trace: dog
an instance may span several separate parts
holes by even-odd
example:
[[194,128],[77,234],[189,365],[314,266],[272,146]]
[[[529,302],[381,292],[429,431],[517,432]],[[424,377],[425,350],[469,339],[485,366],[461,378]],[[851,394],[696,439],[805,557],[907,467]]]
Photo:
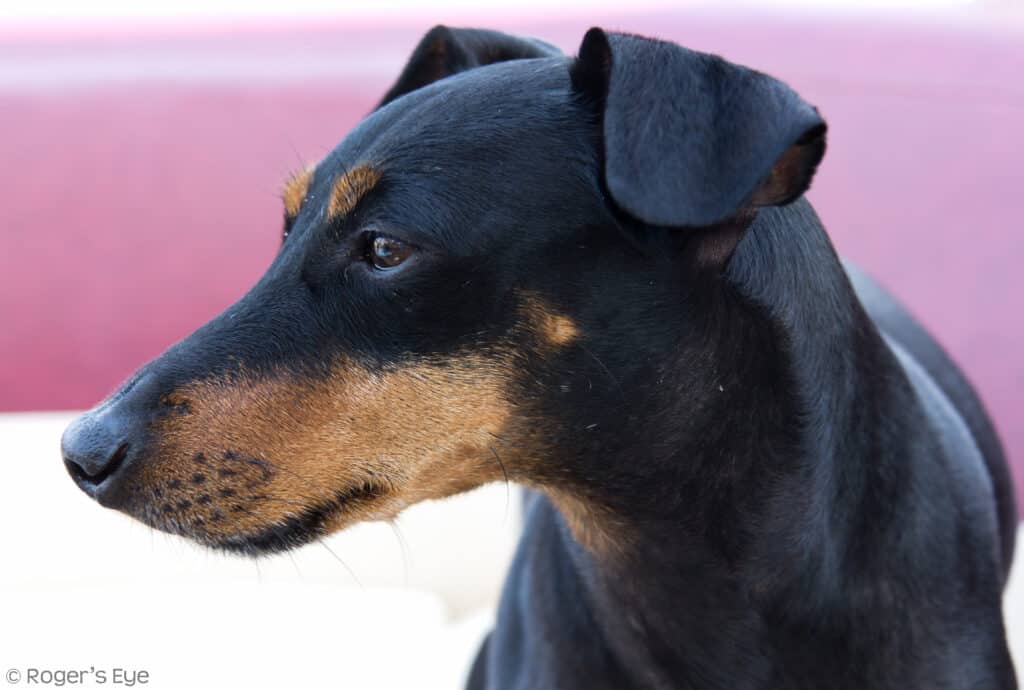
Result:
[[503,480],[527,487],[525,528],[505,585],[496,623],[469,672],[469,688],[885,689],[1016,688],[1000,602],[1013,556],[1016,508],[1001,445],[975,392],[941,348],[878,283],[840,261],[805,195],[825,151],[826,125],[819,112],[771,76],[666,42],[591,28],[574,58],[541,41],[482,30],[437,27],[426,34],[384,100],[322,161],[285,184],[283,242],[269,270],[239,302],[138,371],[112,396],[74,421],[61,439],[64,462],[76,484],[102,505],[218,549],[253,555],[293,548],[360,521],[391,519],[407,506]]

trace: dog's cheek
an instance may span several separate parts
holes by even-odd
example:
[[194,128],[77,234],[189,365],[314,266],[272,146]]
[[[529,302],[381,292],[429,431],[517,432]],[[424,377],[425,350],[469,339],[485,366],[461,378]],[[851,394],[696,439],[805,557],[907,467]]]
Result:
[[575,320],[568,315],[560,312],[539,294],[531,291],[523,291],[519,296],[517,329],[526,337],[522,347],[528,348],[541,357],[548,358],[558,354],[567,348],[579,342],[582,336],[581,330]]

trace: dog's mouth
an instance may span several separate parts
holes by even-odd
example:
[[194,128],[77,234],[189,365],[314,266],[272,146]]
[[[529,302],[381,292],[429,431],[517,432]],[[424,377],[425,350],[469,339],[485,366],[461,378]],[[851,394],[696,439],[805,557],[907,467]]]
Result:
[[317,501],[225,486],[204,491],[204,487],[188,487],[192,491],[182,492],[183,482],[173,480],[161,486],[141,489],[132,493],[120,508],[124,512],[158,530],[184,537],[212,548],[243,555],[254,556],[291,550],[324,537],[343,526],[371,518],[389,490],[379,482],[364,481],[339,491],[329,499]]
[[254,532],[237,534],[217,541],[213,546],[228,551],[245,555],[256,555],[280,552],[293,549],[326,536],[333,531],[332,525],[346,521],[346,515],[356,512],[383,497],[387,493],[384,488],[369,482],[365,482],[361,485],[342,491],[327,503],[308,507],[297,514],[289,515],[270,526]]

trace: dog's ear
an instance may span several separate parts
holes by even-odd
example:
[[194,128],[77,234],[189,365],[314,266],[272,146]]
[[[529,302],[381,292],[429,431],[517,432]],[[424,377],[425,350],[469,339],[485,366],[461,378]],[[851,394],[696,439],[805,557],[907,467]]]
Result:
[[650,225],[682,227],[718,226],[757,207],[788,204],[806,191],[825,150],[826,126],[819,113],[782,82],[763,74],[728,62],[716,56],[695,52],[674,44],[622,34],[607,34],[596,27],[585,35],[572,74],[574,88],[595,103],[603,114],[604,174],[608,192],[621,210]]
[[476,67],[498,62],[521,59],[560,56],[561,52],[557,47],[537,39],[514,36],[491,30],[451,28],[439,24],[426,33],[415,49],[397,81],[386,94],[377,107],[381,107],[403,95],[446,77]]

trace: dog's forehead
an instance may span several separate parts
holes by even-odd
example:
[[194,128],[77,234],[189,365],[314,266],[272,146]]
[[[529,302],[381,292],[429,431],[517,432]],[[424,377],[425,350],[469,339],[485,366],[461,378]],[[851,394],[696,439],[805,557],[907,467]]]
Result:
[[370,115],[345,138],[325,160],[325,164],[337,163],[347,165],[362,160],[381,162],[403,158],[414,146],[417,153],[436,148],[451,148],[466,140],[478,146],[481,138],[495,143],[510,130],[540,134],[546,129],[553,133],[559,130],[560,120],[567,116],[570,97],[569,58],[549,58],[509,61],[472,69],[443,79],[407,94]]
[[[592,126],[572,93],[568,57],[513,61],[475,69],[442,80],[404,96],[365,118],[316,168],[314,184],[317,199],[330,198],[332,189],[351,172],[369,168],[375,171],[388,189],[387,213],[398,214],[409,210],[410,203],[428,204],[435,213],[433,220],[440,228],[481,220],[480,215],[500,213],[502,208],[538,208],[558,203],[559,180],[578,185],[582,170],[594,167],[596,152],[587,133]],[[458,213],[460,220],[445,215]]]

